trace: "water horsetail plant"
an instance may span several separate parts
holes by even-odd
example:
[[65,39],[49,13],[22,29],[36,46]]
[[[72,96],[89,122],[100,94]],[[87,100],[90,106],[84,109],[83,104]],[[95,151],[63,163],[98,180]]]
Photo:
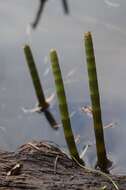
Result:
[[89,82],[90,97],[91,99],[92,109],[93,115],[94,129],[96,141],[97,157],[97,165],[102,171],[107,172],[108,167],[110,166],[110,162],[107,158],[106,150],[105,146],[104,137],[102,120],[101,113],[100,99],[98,85],[97,74],[95,61],[95,57],[94,53],[92,37],[90,32],[86,32],[84,35],[85,47],[86,54],[87,66]]
[[59,64],[57,53],[56,51],[52,49],[50,52],[50,57],[52,68],[53,73],[55,82],[57,96],[59,103],[59,107],[62,123],[64,131],[64,133],[67,144],[71,157],[76,159],[79,163],[84,164],[84,162],[80,159],[77,148],[75,143],[74,136],[72,131],[70,119],[68,109],[66,97],[65,92],[63,81]]
[[46,102],[44,94],[40,80],[37,69],[35,63],[32,53],[31,48],[27,45],[25,45],[24,50],[24,52],[26,60],[31,76],[33,84],[35,91],[38,101],[38,107],[40,107],[41,111],[46,110],[44,109],[48,108],[49,104]]

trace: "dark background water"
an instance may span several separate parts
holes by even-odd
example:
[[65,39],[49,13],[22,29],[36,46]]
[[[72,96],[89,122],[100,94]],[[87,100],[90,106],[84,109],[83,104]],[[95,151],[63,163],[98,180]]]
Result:
[[[70,10],[70,16],[64,16],[60,0],[51,0],[46,4],[40,24],[35,31],[31,31],[30,35],[27,34],[26,29],[28,25],[34,18],[38,5],[38,1],[30,0],[1,0],[0,3],[0,89],[0,147],[9,150],[15,150],[20,145],[33,139],[39,140],[44,139],[53,141],[63,147],[66,147],[62,129],[61,127],[57,132],[50,127],[43,114],[31,113],[25,113],[22,108],[33,108],[37,102],[32,84],[25,61],[23,51],[23,47],[25,43],[30,43],[34,54],[42,83],[45,90],[46,97],[50,96],[55,90],[48,56],[51,48],[56,48],[59,54],[60,62],[63,75],[70,113],[75,113],[71,119],[73,129],[75,136],[79,134],[81,138],[81,142],[79,145],[79,151],[85,145],[94,143],[94,135],[92,127],[92,122],[90,117],[80,111],[80,106],[90,104],[84,47],[83,49],[83,33],[89,30],[92,31],[95,49],[99,82],[103,115],[103,120],[105,125],[112,122],[114,123],[114,127],[105,129],[105,137],[107,150],[114,163],[112,173],[126,174],[126,165],[125,161],[126,151],[125,149],[126,145],[126,126],[125,128],[126,121],[125,117],[126,109],[125,105],[126,95],[125,80],[126,82],[126,35],[125,18],[126,2],[123,0],[77,0],[69,0]],[[88,149],[85,159],[89,165],[93,165],[95,161],[95,144]],[[55,97],[51,103],[51,109],[57,120],[60,122],[60,118],[58,113],[58,109]]]

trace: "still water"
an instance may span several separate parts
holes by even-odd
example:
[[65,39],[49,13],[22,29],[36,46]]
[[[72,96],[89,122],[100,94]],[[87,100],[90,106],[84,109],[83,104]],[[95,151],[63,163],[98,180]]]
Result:
[[[114,162],[112,173],[121,174],[126,174],[126,164],[125,160],[126,154],[126,120],[125,116],[126,110],[125,104],[126,98],[126,90],[124,84],[126,80],[126,35],[125,16],[126,4],[125,0],[69,0],[70,12],[69,16],[64,16],[60,0],[49,0],[45,7],[40,24],[35,31],[31,31],[30,35],[27,34],[27,26],[34,18],[38,6],[38,2],[33,0],[1,0],[0,3],[0,90],[0,147],[3,149],[14,150],[20,145],[34,139],[39,140],[43,139],[52,141],[66,149],[65,141],[61,127],[57,132],[51,128],[43,114],[40,114],[27,112],[27,109],[35,108],[36,100],[32,84],[25,61],[22,49],[25,43],[29,43],[33,51],[46,97],[48,97],[55,93],[53,79],[48,56],[50,48],[56,48],[59,54],[60,62],[61,67],[65,84],[66,93],[69,104],[69,110],[71,114],[71,118],[72,126],[75,136],[80,136],[80,143],[78,147],[80,151],[87,145],[90,145],[86,152],[85,159],[88,165],[93,166],[96,158],[95,151],[95,146],[94,135],[92,125],[92,118],[86,114],[81,112],[81,106],[90,105],[85,57],[83,45],[83,33],[89,30],[93,32],[93,36],[96,56],[99,84],[100,87],[103,119],[104,125],[113,123],[113,127],[104,129],[107,151],[110,157]],[[51,102],[50,109],[60,124],[60,118],[58,112],[57,100],[55,96]]]

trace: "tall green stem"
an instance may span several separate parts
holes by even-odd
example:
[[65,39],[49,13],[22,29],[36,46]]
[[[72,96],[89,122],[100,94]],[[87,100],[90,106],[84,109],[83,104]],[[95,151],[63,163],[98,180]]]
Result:
[[92,105],[93,115],[94,129],[96,141],[97,156],[98,160],[97,164],[100,169],[104,171],[106,171],[109,162],[107,158],[105,145],[104,138],[103,127],[101,113],[100,99],[98,86],[97,73],[96,68],[94,51],[93,46],[92,37],[90,32],[86,32],[84,36],[85,42],[86,58],[87,62],[87,66],[89,82],[90,96]]
[[66,97],[65,92],[63,81],[60,68],[57,54],[55,50],[51,50],[50,53],[50,58],[52,65],[52,69],[55,81],[56,90],[57,96],[59,102],[59,106],[61,118],[64,131],[65,138],[72,158],[74,158],[80,162],[81,164],[82,162],[82,161],[79,156],[75,142],[71,126],[71,124],[68,109]]
[[24,50],[24,52],[26,60],[31,76],[35,91],[38,101],[39,105],[38,106],[42,108],[43,111],[45,109],[50,105],[46,102],[43,90],[41,84],[37,69],[35,63],[30,47],[27,45],[25,45]]

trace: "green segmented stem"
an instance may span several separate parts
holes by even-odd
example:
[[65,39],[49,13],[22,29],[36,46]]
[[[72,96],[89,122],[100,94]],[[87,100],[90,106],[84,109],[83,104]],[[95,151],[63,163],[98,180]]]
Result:
[[35,63],[32,53],[31,49],[30,48],[28,45],[25,45],[24,50],[24,52],[26,60],[31,76],[33,84],[35,91],[38,101],[39,105],[38,106],[42,108],[42,110],[46,109],[49,105],[46,101],[45,98],[41,83],[39,77],[37,69]]
[[93,45],[91,33],[89,32],[88,32],[84,34],[85,44],[86,56],[87,64],[88,76],[89,80],[89,84],[90,96],[92,105],[93,115],[94,129],[96,141],[97,156],[98,160],[97,165],[102,171],[106,171],[106,170],[108,166],[108,160],[107,158],[105,145],[104,141],[104,137],[102,119],[101,114],[100,99],[98,85],[97,74],[95,60]]
[[82,163],[82,161],[79,156],[75,142],[71,126],[71,124],[68,109],[66,98],[64,86],[62,77],[60,68],[57,54],[55,50],[51,50],[50,53],[50,57],[52,68],[53,73],[55,81],[56,90],[57,96],[59,102],[59,106],[61,118],[63,126],[65,138],[69,149],[70,154],[72,158],[76,158],[79,162],[80,163]]

